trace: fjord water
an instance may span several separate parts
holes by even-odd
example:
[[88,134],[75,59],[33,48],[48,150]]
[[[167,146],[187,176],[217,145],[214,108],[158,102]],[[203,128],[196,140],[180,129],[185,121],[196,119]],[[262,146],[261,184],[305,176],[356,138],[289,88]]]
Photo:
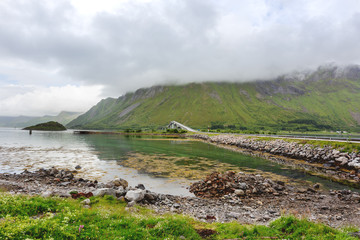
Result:
[[189,195],[186,187],[193,181],[200,178],[213,171],[222,171],[231,170],[257,173],[287,181],[302,182],[319,182],[328,188],[337,189],[346,187],[318,177],[309,175],[299,170],[295,170],[269,161],[264,159],[250,156],[197,141],[190,141],[186,139],[144,136],[101,135],[103,134],[87,135],[75,134],[71,131],[55,132],[33,131],[31,136],[28,131],[0,128],[0,172],[19,173],[26,169],[31,171],[41,168],[49,168],[54,166],[58,168],[74,169],[76,165],[83,166],[77,176],[86,178],[95,179],[105,182],[117,177],[125,178],[133,186],[140,183],[144,184],[147,189],[163,193]]

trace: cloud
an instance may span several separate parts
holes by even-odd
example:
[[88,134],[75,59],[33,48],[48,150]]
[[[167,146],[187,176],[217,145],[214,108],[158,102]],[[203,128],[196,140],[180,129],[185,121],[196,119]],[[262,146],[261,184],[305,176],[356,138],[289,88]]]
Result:
[[[2,86],[0,90],[1,97],[0,98],[0,103],[1,115],[6,116],[16,116],[20,114],[28,116],[41,116],[45,113],[51,115],[57,115],[62,110],[77,112],[82,112],[90,106],[95,104],[100,100],[99,96],[102,89],[100,86],[81,86],[67,85],[59,87],[41,87],[8,85],[6,86]],[[89,95],[93,97],[88,98]]]
[[[360,63],[360,50],[357,46],[360,35],[360,2],[356,0],[304,0],[296,1],[276,0],[272,1],[262,0],[222,0],[125,0],[121,1],[107,0],[102,1],[66,0],[53,1],[47,0],[2,0],[0,4],[0,17],[7,20],[0,22],[0,75],[5,77],[0,79],[0,86],[10,83],[48,88],[52,86],[60,87],[65,85],[88,86],[103,86],[102,96],[117,96],[141,87],[146,87],[171,81],[181,83],[196,81],[244,81],[256,79],[268,79],[287,72],[316,67],[332,60],[340,64]],[[85,98],[92,98],[89,94]]]

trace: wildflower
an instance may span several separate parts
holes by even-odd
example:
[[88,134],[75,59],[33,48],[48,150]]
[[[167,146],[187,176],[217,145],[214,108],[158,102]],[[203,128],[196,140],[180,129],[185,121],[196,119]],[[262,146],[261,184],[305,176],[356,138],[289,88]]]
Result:
[[80,225],[79,228],[79,234],[84,227],[84,225]]

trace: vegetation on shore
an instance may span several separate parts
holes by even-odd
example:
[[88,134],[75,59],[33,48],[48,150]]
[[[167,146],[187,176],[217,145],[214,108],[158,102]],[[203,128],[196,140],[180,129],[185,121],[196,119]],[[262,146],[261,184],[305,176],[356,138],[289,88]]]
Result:
[[337,149],[343,152],[350,152],[348,153],[355,152],[360,152],[360,142],[358,143],[351,142],[345,141],[342,142],[338,141],[317,140],[315,139],[306,139],[286,138],[266,137],[251,137],[253,138],[262,141],[272,141],[278,139],[280,139],[289,142],[295,142],[301,144],[307,144],[312,145],[315,147],[322,147],[329,146],[335,149]]
[[51,131],[63,131],[67,129],[63,126],[63,125],[59,123],[54,121],[49,121],[51,122],[42,123],[32,126],[24,128],[23,130],[34,130]]
[[278,238],[283,239],[357,239],[347,234],[357,231],[357,228],[349,227],[339,230],[317,223],[291,216],[284,216],[272,222],[269,226],[255,225],[241,225],[235,222],[227,223],[203,223],[186,216],[170,214],[160,216],[147,209],[139,207],[126,208],[126,203],[109,196],[102,198],[91,197],[92,205],[90,209],[82,208],[81,199],[44,198],[36,196],[11,195],[7,193],[0,193],[0,239],[203,239],[229,239],[233,238],[246,239]]

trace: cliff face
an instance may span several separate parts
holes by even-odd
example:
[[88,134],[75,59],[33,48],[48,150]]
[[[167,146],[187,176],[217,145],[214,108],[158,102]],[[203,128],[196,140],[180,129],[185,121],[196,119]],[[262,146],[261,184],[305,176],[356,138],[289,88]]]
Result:
[[359,128],[360,101],[360,67],[355,65],[343,67],[330,66],[320,67],[315,71],[289,74],[281,76],[271,81],[262,81],[243,83],[212,82],[202,83],[195,83],[179,86],[157,86],[138,90],[133,93],[128,93],[116,99],[110,98],[101,101],[87,112],[66,125],[71,128],[107,129],[116,128],[155,126],[164,125],[174,120],[196,128],[214,125],[232,125],[243,128],[288,129],[302,128],[303,130],[320,129],[331,129],[353,130]]

